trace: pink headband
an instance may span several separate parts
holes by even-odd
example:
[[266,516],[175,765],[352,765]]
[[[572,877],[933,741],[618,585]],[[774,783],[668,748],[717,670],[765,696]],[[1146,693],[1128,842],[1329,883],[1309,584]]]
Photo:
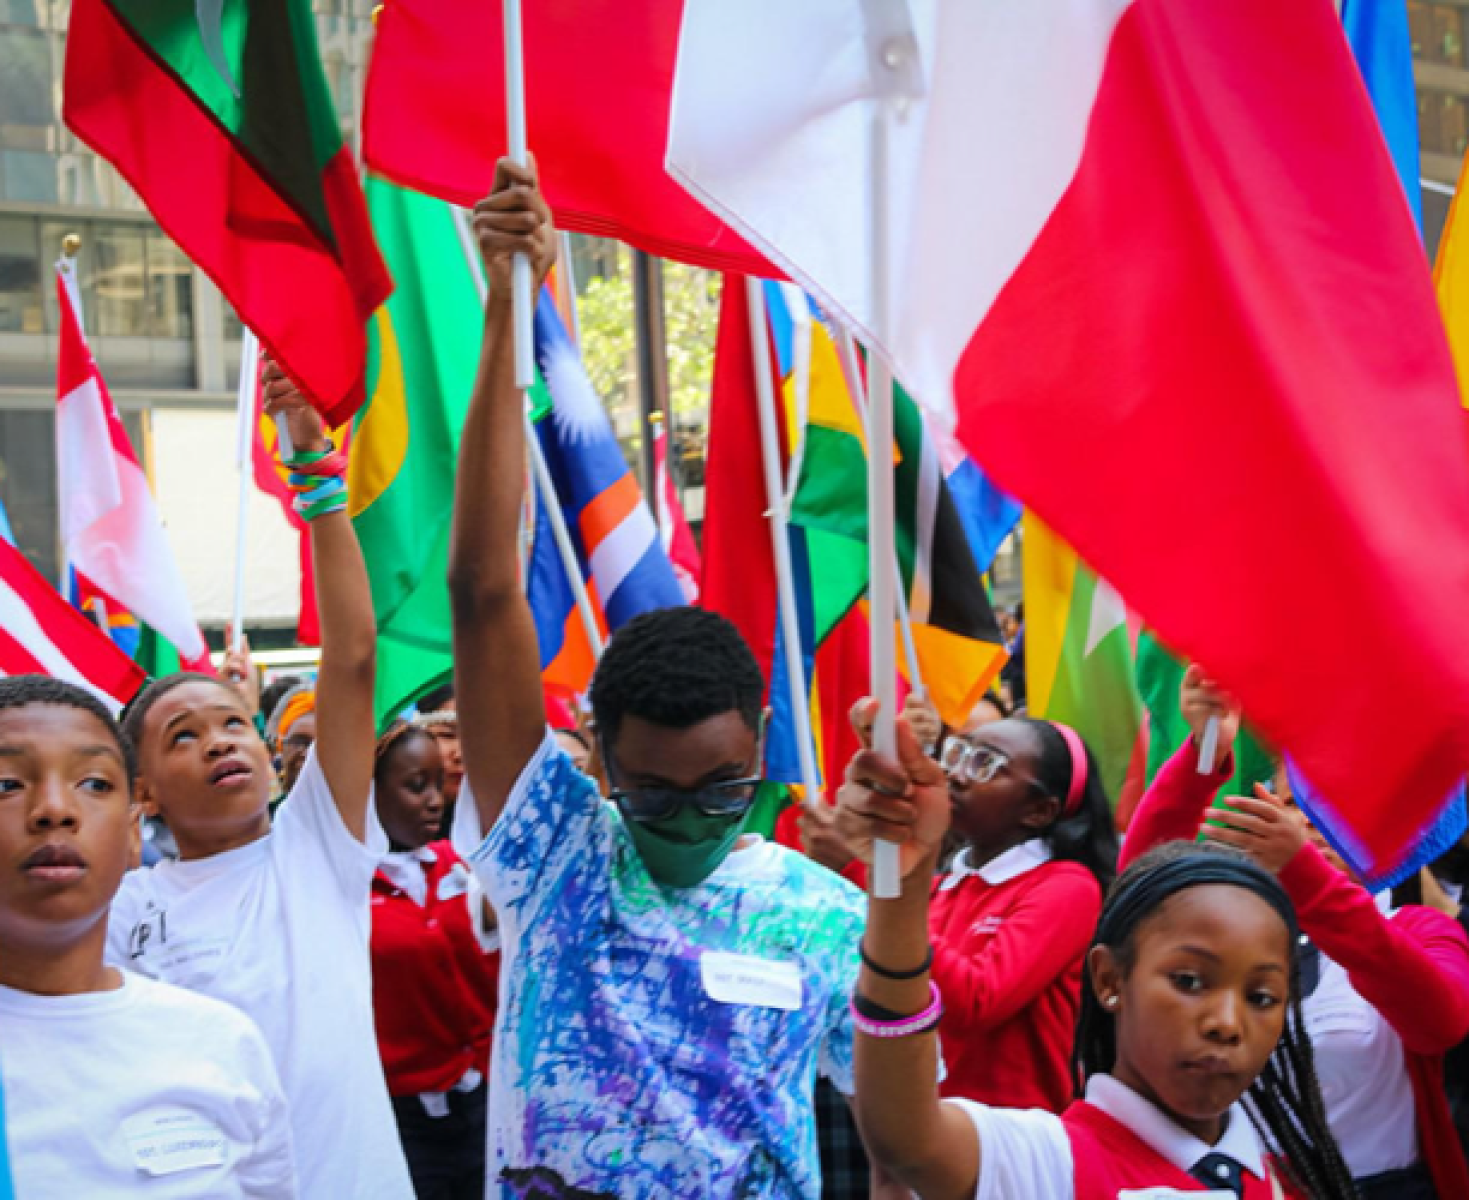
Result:
[[1088,760],[1085,746],[1079,734],[1072,728],[1064,724],[1052,721],[1051,725],[1062,737],[1070,751],[1072,769],[1070,784],[1063,808],[1062,819],[1074,816],[1079,809],[1088,779]]

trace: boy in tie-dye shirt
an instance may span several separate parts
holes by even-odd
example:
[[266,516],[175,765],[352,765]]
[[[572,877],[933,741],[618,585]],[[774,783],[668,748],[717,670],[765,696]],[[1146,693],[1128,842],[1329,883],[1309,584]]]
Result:
[[[536,627],[521,587],[517,543],[525,451],[522,400],[514,379],[511,256],[527,255],[542,280],[554,256],[554,233],[532,171],[501,161],[493,194],[475,208],[471,221],[489,276],[482,358],[461,444],[450,569],[460,736],[467,777],[458,807],[456,840],[467,849],[500,920],[504,958],[491,1087],[488,1194],[493,1197],[818,1197],[821,1191],[811,1094],[818,1071],[850,1095],[852,1042],[848,1004],[857,973],[865,903],[851,885],[797,854],[743,833],[761,771],[764,681],[749,647],[725,619],[690,607],[652,611],[625,623],[611,640],[592,681],[591,700],[610,799],[574,768],[546,731]],[[617,489],[618,529],[601,544],[598,572],[622,580],[602,596],[615,623],[628,588],[657,581],[656,545],[639,542],[640,521]],[[546,373],[558,388],[589,386],[560,360]],[[588,500],[580,524],[615,518],[602,498]]]

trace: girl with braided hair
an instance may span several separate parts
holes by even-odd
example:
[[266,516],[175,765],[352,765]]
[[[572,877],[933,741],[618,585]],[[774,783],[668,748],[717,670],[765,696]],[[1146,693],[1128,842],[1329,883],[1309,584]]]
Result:
[[841,831],[865,861],[878,837],[898,845],[903,881],[899,898],[871,900],[863,947],[863,968],[852,1004],[857,1034],[855,1111],[870,1151],[890,1173],[924,1200],[1111,1200],[1121,1195],[1232,1194],[1246,1200],[1350,1200],[1357,1194],[1326,1122],[1299,1007],[1296,916],[1276,878],[1238,855],[1186,846],[1170,847],[1135,865],[1109,891],[1086,961],[1077,1049],[1080,1096],[1063,1114],[986,1106],[969,1100],[941,1100],[932,1083],[943,998],[930,979],[928,908],[933,865],[952,816],[942,773],[899,719],[897,761],[868,750],[854,756],[838,800]]
[[372,953],[374,1008],[378,1043],[401,1138],[418,1200],[480,1200],[485,1191],[486,1089],[500,959],[498,930],[474,876],[447,840],[437,840],[446,808],[444,759],[430,720],[395,722],[378,741],[374,777],[377,810],[391,847],[372,882]]
[[[1376,897],[1358,883],[1332,847],[1283,796],[1259,786],[1254,796],[1229,797],[1227,806],[1208,810],[1211,799],[1233,772],[1231,753],[1241,714],[1195,663],[1185,672],[1179,706],[1195,733],[1160,772],[1133,816],[1123,860],[1167,840],[1200,835],[1245,853],[1276,877],[1295,905],[1306,940],[1301,946],[1305,1024],[1313,1043],[1328,1118],[1364,1200],[1430,1200],[1469,1195],[1469,1173],[1442,1084],[1444,1055],[1469,1033],[1469,938],[1452,918],[1417,904],[1394,909],[1388,892]],[[1215,772],[1199,774],[1197,745],[1210,718],[1220,723]]]

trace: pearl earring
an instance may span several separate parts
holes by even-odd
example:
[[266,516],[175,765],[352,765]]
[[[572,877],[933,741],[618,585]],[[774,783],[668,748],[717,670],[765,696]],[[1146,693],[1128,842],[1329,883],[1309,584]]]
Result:
[[1109,996],[1105,1001],[1105,1005],[1109,1010],[1117,1008],[1119,1001],[1119,997],[1115,996]]

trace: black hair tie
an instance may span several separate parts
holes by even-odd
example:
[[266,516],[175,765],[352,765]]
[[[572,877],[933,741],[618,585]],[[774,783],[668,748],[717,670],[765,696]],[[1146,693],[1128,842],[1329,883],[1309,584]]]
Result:
[[875,974],[888,980],[901,982],[916,979],[929,972],[932,966],[934,955],[931,943],[924,961],[916,968],[905,971],[896,971],[880,965],[871,959],[865,950],[865,942],[861,942],[858,947],[862,963]]

